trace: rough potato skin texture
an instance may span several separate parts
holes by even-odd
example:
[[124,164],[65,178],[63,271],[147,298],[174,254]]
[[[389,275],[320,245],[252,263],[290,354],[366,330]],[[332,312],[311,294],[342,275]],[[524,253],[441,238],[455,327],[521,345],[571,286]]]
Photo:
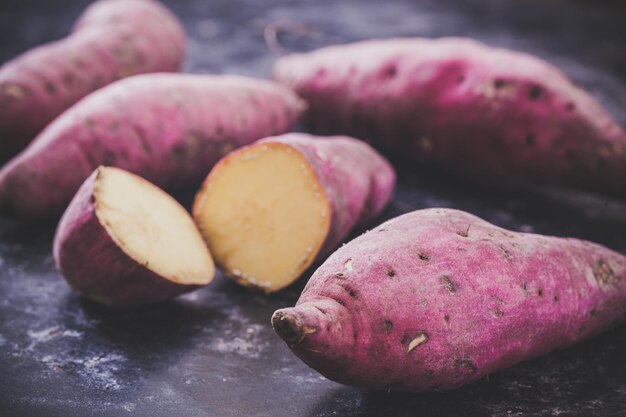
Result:
[[395,171],[389,162],[369,145],[362,141],[346,136],[321,137],[302,133],[290,133],[280,136],[264,139],[261,143],[279,142],[290,146],[299,152],[307,161],[315,173],[327,197],[330,207],[330,225],[328,235],[318,254],[324,254],[333,249],[342,241],[355,226],[366,224],[380,214],[391,200],[395,189],[396,179]]
[[6,214],[30,218],[50,217],[60,215],[84,180],[100,165],[119,167],[143,177],[162,188],[174,188],[199,184],[214,164],[230,150],[250,143],[262,137],[287,131],[299,116],[303,106],[301,100],[290,91],[276,83],[243,77],[178,74],[148,74],[127,78],[93,93],[76,104],[51,124],[21,153],[0,170],[0,209]]
[[272,323],[278,334],[289,343],[293,352],[309,365],[331,379],[346,384],[369,389],[409,391],[448,390],[476,380],[488,374],[556,349],[564,348],[623,322],[626,311],[626,260],[622,255],[599,245],[579,240],[511,232],[462,211],[446,209],[427,209],[408,213],[385,223],[340,248],[313,274],[295,307],[275,311]]
[[65,110],[89,93],[114,81],[135,74],[153,72],[166,72],[179,70],[184,60],[186,45],[184,30],[176,17],[156,0],[99,0],[88,7],[79,18],[70,35],[63,39],[40,46],[18,56],[0,67],[0,160],[6,160],[22,149],[47,125]]
[[347,134],[367,140],[394,158],[435,165],[485,183],[543,183],[583,189],[624,197],[626,193],[626,133],[590,95],[576,86],[562,73],[551,65],[528,54],[488,47],[475,41],[459,38],[426,39],[408,38],[357,42],[353,44],[327,47],[310,53],[286,56],[275,64],[275,79],[292,88],[310,103],[307,121],[315,131],[325,134]]
[[115,242],[98,218],[96,212],[96,201],[93,193],[95,184],[98,179],[97,169],[82,185],[62,217],[55,234],[53,252],[57,268],[62,274],[71,287],[78,291],[85,297],[102,304],[119,307],[128,307],[152,303],[172,298],[178,295],[197,289],[199,285],[187,285],[176,283],[166,279],[130,258]]

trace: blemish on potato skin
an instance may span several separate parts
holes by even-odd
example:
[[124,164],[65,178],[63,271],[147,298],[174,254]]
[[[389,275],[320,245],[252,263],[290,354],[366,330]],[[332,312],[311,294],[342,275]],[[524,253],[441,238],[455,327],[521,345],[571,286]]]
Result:
[[543,93],[543,89],[540,86],[534,85],[529,88],[528,93],[528,98],[533,101],[537,100],[541,97]]
[[389,78],[394,78],[397,74],[397,66],[395,63],[389,65],[385,68],[384,69],[383,73],[384,77]]
[[477,368],[475,364],[469,359],[458,359],[454,361],[453,366],[457,372],[461,373],[462,374],[473,374],[477,372]]
[[613,270],[605,259],[600,259],[594,264],[593,269],[593,273],[596,280],[599,284],[604,285],[613,285],[620,281],[620,277],[615,274]]
[[65,73],[63,76],[63,82],[67,88],[71,88],[73,86],[74,82],[74,78],[72,74],[70,73]]
[[500,318],[504,316],[505,315],[504,311],[503,311],[499,309],[495,309],[494,311],[493,309],[493,314],[496,318]]
[[14,98],[19,99],[23,97],[24,97],[25,93],[23,88],[16,84],[8,84],[6,85],[5,85],[3,90],[5,95]]
[[352,288],[348,286],[345,286],[343,287],[346,292],[347,292],[350,297],[354,299],[358,297],[358,295],[356,291]]
[[444,275],[440,277],[440,281],[444,287],[450,294],[454,294],[455,293],[457,289],[455,283],[451,280],[449,276],[445,275]]
[[456,234],[462,237],[466,237],[465,238],[469,237],[469,232],[471,225],[472,224],[468,224],[467,229],[464,230],[460,230],[456,232]]
[[325,315],[326,314],[326,310],[320,307],[315,305],[314,308],[321,312],[321,313]]
[[117,156],[114,151],[106,150],[103,156],[102,163],[104,165],[110,166],[114,165],[117,160]]
[[94,120],[90,118],[85,118],[83,122],[84,125],[89,129],[90,129],[94,128],[96,124]]
[[396,273],[393,269],[389,269],[387,272],[387,276],[393,278],[395,275],[396,277]]
[[540,287],[537,291],[537,295],[540,297],[543,297],[543,291]]
[[45,88],[48,93],[53,95],[54,94],[56,93],[56,88],[52,82],[46,82],[45,84]]
[[418,258],[423,261],[428,261],[430,260],[429,256],[421,252],[418,252]]
[[449,323],[450,319],[450,317],[447,313],[445,316],[444,314],[444,321],[447,323]]
[[385,330],[388,332],[391,332],[393,328],[393,322],[390,320],[385,320],[384,323]]
[[345,261],[343,266],[344,268],[347,272],[351,272],[353,269],[353,263],[352,258],[350,258]]
[[505,259],[510,260],[512,259],[512,255],[510,251],[503,245],[502,244],[498,244],[498,247]]
[[496,89],[500,89],[506,86],[507,83],[508,82],[502,79],[495,79],[494,82],[494,88]]

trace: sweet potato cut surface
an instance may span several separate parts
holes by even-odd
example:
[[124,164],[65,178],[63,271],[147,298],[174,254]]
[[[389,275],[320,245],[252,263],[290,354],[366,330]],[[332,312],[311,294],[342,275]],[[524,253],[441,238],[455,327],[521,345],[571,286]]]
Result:
[[133,305],[165,299],[207,284],[212,280],[215,270],[211,256],[191,217],[182,206],[166,193],[144,179],[117,168],[99,168],[85,183],[63,217],[56,233],[54,252],[58,267],[71,285],[89,298],[111,305]]
[[124,252],[140,264],[176,283],[187,284],[208,284],[214,273],[214,266],[207,249],[190,216],[174,199],[150,183],[122,170],[111,168],[102,169],[94,191],[96,206],[96,214],[108,233]]
[[227,157],[211,175],[198,201],[195,212],[197,221],[208,240],[212,251],[228,273],[243,282],[272,292],[289,284],[309,266],[325,240],[329,229],[330,209],[327,197],[312,168],[302,155],[289,145],[281,143],[267,143],[251,147]]

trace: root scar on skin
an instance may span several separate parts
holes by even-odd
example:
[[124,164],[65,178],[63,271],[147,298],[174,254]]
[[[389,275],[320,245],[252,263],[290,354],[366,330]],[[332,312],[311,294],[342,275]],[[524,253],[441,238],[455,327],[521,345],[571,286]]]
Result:
[[425,333],[420,333],[419,335],[410,342],[407,349],[407,353],[409,353],[417,347],[427,342],[428,340],[428,335]]
[[351,258],[344,263],[344,268],[347,272],[351,272],[353,269],[353,262]]

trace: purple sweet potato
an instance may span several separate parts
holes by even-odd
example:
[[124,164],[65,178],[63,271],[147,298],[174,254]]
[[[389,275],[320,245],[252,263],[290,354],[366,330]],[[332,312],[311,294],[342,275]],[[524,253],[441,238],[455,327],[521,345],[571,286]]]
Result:
[[59,215],[83,182],[98,165],[116,166],[137,174],[161,187],[170,188],[198,186],[214,164],[229,151],[263,137],[287,132],[304,108],[301,100],[289,90],[273,82],[236,76],[187,75],[180,74],[147,74],[124,79],[91,94],[76,104],[53,122],[21,153],[4,166],[0,173],[0,209],[5,213],[24,217],[37,218]]
[[274,329],[303,361],[329,378],[342,383],[370,389],[410,391],[447,390],[472,382],[488,374],[553,350],[567,347],[624,321],[626,314],[626,258],[610,249],[585,241],[506,231],[460,210],[427,209],[409,213],[391,220],[341,247],[313,274],[295,307],[279,310],[271,317]]
[[58,268],[71,286],[88,298],[107,305],[124,307],[150,303],[168,299],[210,283],[214,276],[215,270],[211,256],[187,211],[169,195],[140,177],[116,168],[100,167],[84,182],[59,223],[54,241],[54,257]]
[[265,139],[231,153],[219,162],[210,173],[196,197],[193,211],[195,219],[217,262],[228,275],[241,284],[260,289],[268,293],[276,291],[294,282],[318,256],[336,247],[356,225],[367,223],[380,213],[391,199],[395,183],[395,172],[388,162],[366,143],[349,137],[316,137],[299,132]]
[[310,53],[287,56],[279,60],[275,67],[275,78],[293,89],[309,102],[308,122],[315,131],[325,134],[347,134],[367,140],[394,158],[429,164],[487,183],[533,183],[558,185],[620,196],[626,196],[626,133],[591,96],[576,86],[562,73],[551,65],[531,55],[486,46],[474,41],[458,38],[431,40],[417,38],[368,41],[324,48]]
[[182,64],[185,53],[185,34],[177,18],[158,2],[151,0],[99,0],[88,7],[77,21],[70,35],[63,39],[43,45],[22,54],[0,67],[0,160],[6,160],[22,149],[47,125],[65,110],[89,93],[114,81],[135,74],[153,72],[177,71]]

